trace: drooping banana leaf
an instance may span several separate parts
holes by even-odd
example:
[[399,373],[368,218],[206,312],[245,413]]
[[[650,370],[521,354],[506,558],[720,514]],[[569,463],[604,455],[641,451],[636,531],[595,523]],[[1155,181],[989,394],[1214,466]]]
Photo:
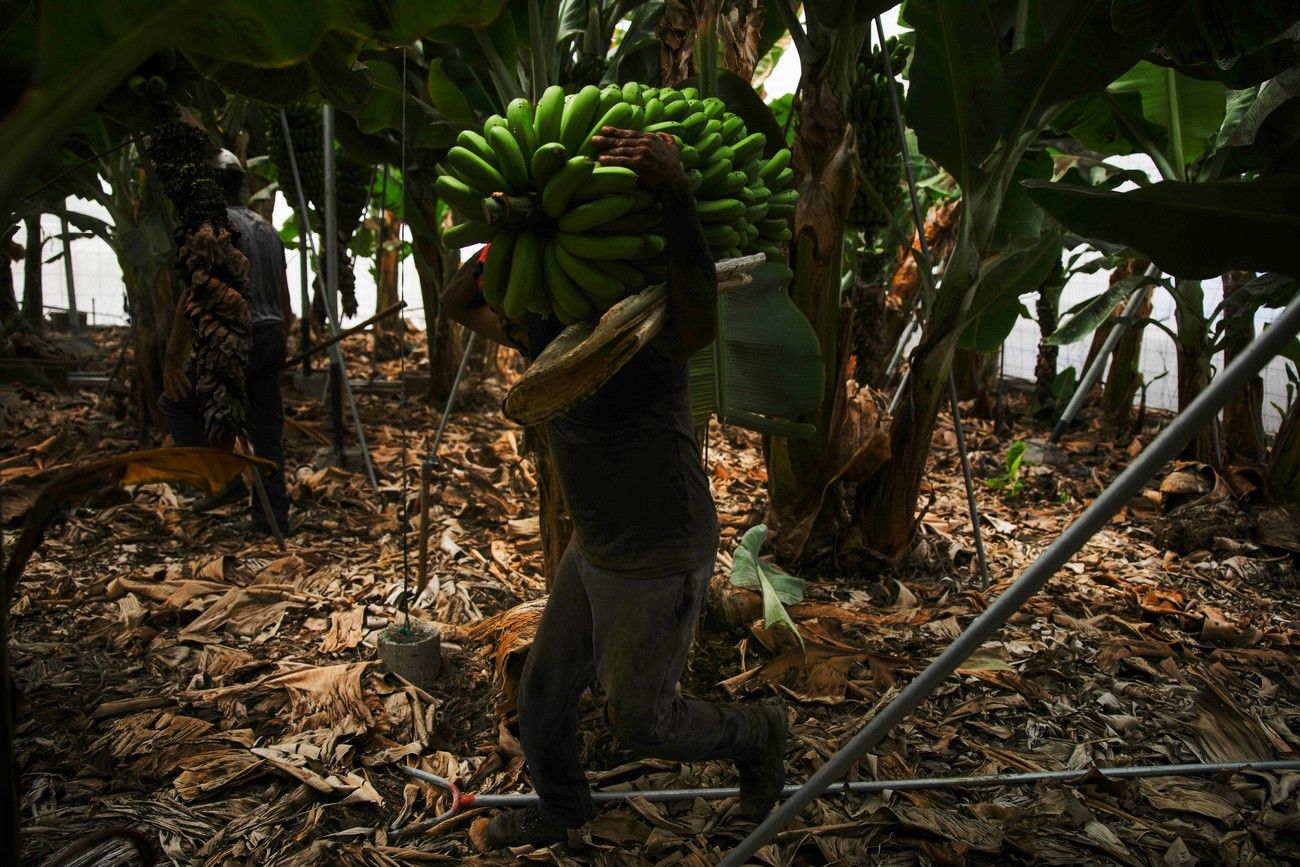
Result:
[[[1207,150],[1222,125],[1226,109],[1227,89],[1219,82],[1193,79],[1176,71],[1142,61],[1106,88],[1109,93],[1137,93],[1141,100],[1143,118],[1167,130],[1165,156],[1178,168],[1176,157],[1181,156],[1184,165],[1192,163]],[[1175,129],[1181,131],[1178,139],[1171,138]]]
[[7,613],[9,599],[29,559],[41,542],[46,526],[61,502],[90,487],[89,482],[99,476],[108,476],[125,486],[171,481],[184,481],[216,494],[245,469],[252,468],[264,472],[275,470],[276,465],[270,461],[224,450],[204,447],[178,447],[142,451],[95,460],[72,468],[52,480],[40,493],[25,519],[22,530],[12,549],[4,570],[0,598]]
[[412,83],[409,68],[407,82],[404,88],[400,67],[387,61],[370,58],[364,62],[367,77],[370,87],[361,105],[352,113],[360,131],[371,134],[387,129],[401,132],[404,122],[408,147],[444,148],[454,143],[458,129],[427,103],[413,95],[410,87]]
[[[293,0],[124,0],[48,0],[39,5],[39,21],[34,44],[7,42],[6,48],[13,58],[29,58],[34,76],[23,96],[6,114],[0,126],[0,210],[8,210],[23,193],[22,186],[76,123],[146,58],[166,45],[256,66],[282,67],[305,61],[328,32],[343,31],[382,44],[405,44],[437,27],[455,23],[481,27],[493,18],[504,0],[438,0],[398,0],[378,5],[361,0],[318,0],[309,4]],[[17,38],[30,39],[29,31],[19,28]]]
[[1011,52],[1005,59],[1007,100],[1012,127],[1007,137],[1014,138],[1038,127],[1051,108],[1101,89],[1140,59],[1151,43],[1147,38],[1120,36],[1111,26],[1107,0],[1058,0],[1051,4],[1040,4],[1040,17],[1044,22],[1044,42]]
[[1050,335],[1043,340],[1044,344],[1059,346],[1077,342],[1093,332],[1110,317],[1113,310],[1139,288],[1158,282],[1156,278],[1145,275],[1134,275],[1118,280],[1104,291],[1086,302],[1080,307]]
[[1115,30],[1122,34],[1144,36],[1157,40],[1163,53],[1179,64],[1196,64],[1214,61],[1225,61],[1259,49],[1300,20],[1300,0],[1270,0],[1264,3],[1242,2],[1238,0],[1111,0],[1111,14]]
[[742,118],[749,133],[760,132],[765,136],[764,155],[769,158],[786,146],[785,136],[772,111],[762,100],[748,82],[728,70],[718,70],[718,95],[727,105],[727,109]]
[[1144,188],[1121,193],[1033,181],[1024,182],[1034,200],[1067,228],[1085,237],[1126,244],[1140,251],[1166,273],[1190,279],[1207,279],[1231,270],[1276,271],[1300,277],[1300,246],[1294,242],[1300,227],[1300,175],[1279,175],[1255,180],[1200,183],[1163,181]]
[[1073,136],[1089,149],[1103,156],[1126,155],[1143,149],[1144,142],[1149,142],[1163,152],[1168,150],[1169,135],[1166,128],[1151,121],[1143,115],[1141,95],[1137,92],[1115,93],[1103,90],[1089,94],[1067,103],[1053,119],[1052,126],[1056,131]]
[[1019,296],[1036,291],[1048,277],[1061,258],[1062,244],[1058,232],[1047,232],[1039,238],[1022,238],[1009,245],[983,265],[970,308],[966,313],[958,342],[960,348],[981,352],[991,352],[1004,342],[1019,317],[1025,312]]
[[468,127],[477,123],[477,116],[464,92],[451,78],[445,70],[445,59],[440,57],[430,59],[427,86],[431,105],[451,121]]
[[909,0],[907,7],[908,21],[916,32],[916,47],[906,108],[907,123],[915,130],[921,151],[951,173],[965,192],[970,193],[981,164],[999,139],[1007,109],[1006,84],[1000,59],[998,38],[992,27],[987,0],[952,3],[941,0]]
[[1055,166],[1046,150],[1039,150],[1025,155],[1017,165],[1013,174],[1012,181],[1005,194],[992,241],[993,249],[1002,249],[1011,245],[1014,239],[1024,238],[1035,239],[1041,235],[1044,215],[1042,210],[1030,200],[1027,193],[1017,182],[1029,179],[1051,180]]
[[871,19],[899,5],[900,0],[861,0],[852,4],[837,0],[808,0],[804,4],[805,9],[823,27],[836,28],[859,24],[869,23]]
[[603,79],[605,83],[614,82],[623,83],[635,81],[651,85],[658,85],[660,73],[659,58],[660,45],[657,35],[657,27],[663,12],[663,0],[647,0],[637,7],[627,28],[610,58]]
[[752,272],[753,282],[721,295],[721,313],[725,356],[726,408],[776,418],[795,418],[819,408],[824,375],[822,355],[813,327],[791,300],[786,289],[792,274],[784,262],[769,262],[759,266]]

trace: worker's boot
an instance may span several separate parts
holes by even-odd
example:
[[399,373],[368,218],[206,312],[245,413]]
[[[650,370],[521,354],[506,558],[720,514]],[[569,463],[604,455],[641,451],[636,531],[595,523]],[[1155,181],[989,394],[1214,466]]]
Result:
[[781,794],[785,784],[784,750],[788,734],[788,726],[784,706],[766,705],[757,707],[736,707],[738,711],[749,717],[751,729],[757,741],[748,754],[735,760],[740,779],[740,813],[748,820],[758,822],[765,818]]
[[488,846],[493,849],[530,845],[538,848],[569,841],[571,829],[551,823],[544,818],[536,804],[522,808],[501,813],[491,819],[486,830],[485,839]]

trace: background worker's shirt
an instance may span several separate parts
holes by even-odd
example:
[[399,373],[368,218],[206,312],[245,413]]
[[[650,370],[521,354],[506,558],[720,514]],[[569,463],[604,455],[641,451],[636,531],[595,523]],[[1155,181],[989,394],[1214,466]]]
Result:
[[286,269],[285,249],[279,236],[271,225],[259,215],[246,207],[229,207],[226,212],[239,233],[238,246],[248,259],[250,264],[245,293],[253,326],[271,323],[283,324],[281,283]]
[[[716,513],[692,426],[686,362],[667,360],[648,344],[592,396],[548,423],[550,446],[581,551],[595,566],[637,577],[661,577],[698,568],[716,558],[718,533]],[[531,315],[526,319],[530,347],[534,356],[562,330],[556,319],[543,320]]]

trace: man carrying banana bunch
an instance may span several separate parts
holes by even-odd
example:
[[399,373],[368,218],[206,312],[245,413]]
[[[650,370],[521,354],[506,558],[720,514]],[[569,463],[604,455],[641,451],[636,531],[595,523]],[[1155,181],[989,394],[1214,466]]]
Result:
[[[686,359],[713,340],[716,323],[716,275],[687,177],[670,137],[604,126],[593,139],[601,166],[623,166],[637,172],[641,186],[660,200],[667,246],[669,320],[663,331],[593,395],[549,423],[550,445],[576,533],[563,557],[520,682],[518,701],[521,741],[540,805],[499,815],[490,822],[486,839],[491,846],[546,845],[568,839],[596,813],[581,762],[577,727],[579,698],[594,676],[606,692],[605,718],[624,747],[643,756],[688,761],[731,759],[740,773],[740,812],[753,822],[765,817],[784,786],[785,712],[778,706],[723,706],[681,697],[678,686],[715,561],[718,539],[716,514],[691,424]],[[516,322],[484,300],[480,287],[481,257],[475,257],[458,272],[441,297],[446,314],[477,333],[534,357],[561,331],[558,321],[529,315]]]

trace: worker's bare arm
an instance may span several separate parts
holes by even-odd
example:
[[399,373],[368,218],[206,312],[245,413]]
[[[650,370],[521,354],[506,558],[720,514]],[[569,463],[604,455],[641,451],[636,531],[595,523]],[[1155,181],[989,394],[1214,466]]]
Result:
[[498,310],[487,303],[478,284],[481,268],[478,258],[474,257],[461,266],[445,288],[439,299],[441,308],[450,318],[480,335],[500,344],[520,349],[521,330]]

